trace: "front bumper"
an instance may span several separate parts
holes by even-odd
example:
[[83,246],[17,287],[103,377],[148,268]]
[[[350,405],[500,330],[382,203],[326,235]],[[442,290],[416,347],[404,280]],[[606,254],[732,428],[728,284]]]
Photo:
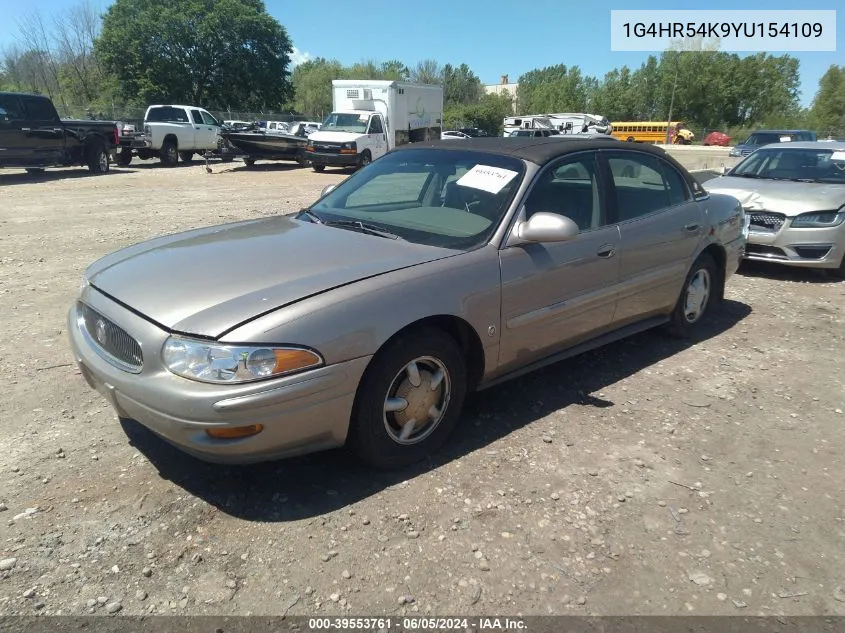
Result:
[[313,164],[320,165],[349,167],[359,165],[359,154],[350,154],[328,153],[315,152],[305,151],[305,158]]
[[[80,326],[77,303],[68,313],[68,332],[75,361],[88,384],[106,397],[120,417],[133,419],[185,452],[209,462],[240,464],[265,461],[337,447],[345,443],[356,389],[370,358],[365,357],[312,370],[298,375],[241,385],[212,385],[184,379],[169,372],[161,363],[160,351],[168,333],[113,302],[89,286],[83,292],[82,301],[123,329],[141,345],[144,357],[143,366],[137,374],[124,371],[107,360]],[[205,429],[245,426],[260,423],[264,428],[259,434],[245,438],[226,440],[210,438]]]
[[828,269],[840,267],[845,255],[845,224],[829,228],[790,228],[788,220],[778,232],[764,232],[752,230],[749,234],[745,258],[749,260],[775,262],[792,266],[810,268]]

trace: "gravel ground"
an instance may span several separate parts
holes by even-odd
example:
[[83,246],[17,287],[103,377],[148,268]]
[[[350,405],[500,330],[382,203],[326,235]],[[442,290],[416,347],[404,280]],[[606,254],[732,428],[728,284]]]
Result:
[[167,169],[147,162],[92,178],[83,170],[54,170],[37,179],[11,169],[0,173],[0,361],[7,372],[0,405],[0,614],[491,614],[636,614],[845,615],[845,505],[842,500],[845,285],[810,272],[747,266],[729,282],[726,303],[700,339],[683,343],[649,332],[473,397],[449,446],[431,463],[397,475],[368,472],[340,451],[252,467],[214,467],[184,456],[132,423],[122,427],[104,399],[89,389],[71,363],[64,320],[85,266],[107,252],[153,236],[210,224],[296,210],[344,175],[269,164],[247,171],[239,162]]

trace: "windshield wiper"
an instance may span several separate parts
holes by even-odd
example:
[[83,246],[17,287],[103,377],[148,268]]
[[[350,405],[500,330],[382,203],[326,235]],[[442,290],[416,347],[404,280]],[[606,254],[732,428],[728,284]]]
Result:
[[346,228],[359,231],[368,234],[391,239],[404,240],[400,236],[375,225],[365,223],[358,220],[333,220],[321,222],[327,226],[333,226],[342,228]]
[[302,208],[297,215],[297,220],[302,216],[307,217],[312,223],[319,224],[323,224],[324,222],[323,220],[309,209],[307,208]]

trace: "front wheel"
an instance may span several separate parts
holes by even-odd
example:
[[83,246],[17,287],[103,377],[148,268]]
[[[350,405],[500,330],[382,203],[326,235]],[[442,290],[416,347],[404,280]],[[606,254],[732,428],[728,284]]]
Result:
[[319,164],[312,164],[312,167],[313,171],[320,173],[324,171],[325,169],[325,165]]
[[117,155],[117,164],[121,167],[125,167],[129,166],[131,162],[133,157],[132,150],[122,149]]
[[717,267],[712,257],[707,254],[701,254],[691,267],[685,280],[683,289],[667,326],[668,331],[675,336],[682,338],[688,338],[693,335],[711,309],[714,298],[718,295],[719,280]]
[[189,162],[193,159],[194,153],[195,152],[185,151],[181,151],[183,152],[179,152],[179,158],[184,162]]
[[369,150],[364,150],[360,157],[358,161],[358,169],[365,167],[370,164],[372,160],[371,158],[371,154]]
[[246,168],[250,168],[254,167],[256,161],[253,159],[248,159],[248,158],[243,161],[246,167]]
[[827,269],[827,274],[831,277],[839,279],[845,279],[845,254],[843,257],[838,268],[831,269]]
[[460,415],[467,389],[466,364],[460,348],[454,339],[438,328],[421,328],[400,336],[379,352],[364,375],[357,393],[347,444],[357,456],[369,464],[381,469],[398,469],[422,460],[440,448],[456,425]]
[[109,156],[104,146],[100,144],[92,144],[87,148],[86,155],[86,163],[91,174],[106,174],[109,170]]

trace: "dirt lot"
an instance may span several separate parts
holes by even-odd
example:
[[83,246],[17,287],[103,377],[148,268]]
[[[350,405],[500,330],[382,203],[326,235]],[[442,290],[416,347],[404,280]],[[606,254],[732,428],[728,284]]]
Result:
[[845,285],[811,273],[750,266],[730,281],[725,305],[700,340],[684,344],[651,332],[534,374],[471,399],[456,436],[436,462],[399,475],[372,474],[341,452],[245,468],[210,466],[184,456],[133,424],[122,428],[103,398],[89,389],[71,363],[64,321],[85,266],[103,254],[145,238],[198,226],[295,210],[344,175],[269,164],[249,172],[237,163],[165,169],[147,162],[94,178],[82,170],[53,171],[38,179],[15,171],[0,172],[0,361],[5,370],[0,410],[0,614],[284,614],[692,614],[845,614],[845,506],[843,502]]

